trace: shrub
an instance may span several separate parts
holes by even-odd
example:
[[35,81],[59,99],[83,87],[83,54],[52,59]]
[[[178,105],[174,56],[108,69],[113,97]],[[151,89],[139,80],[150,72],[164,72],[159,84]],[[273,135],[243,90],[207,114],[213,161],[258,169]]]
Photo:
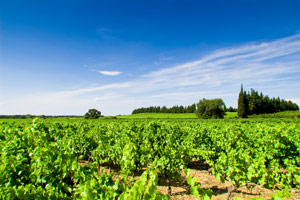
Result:
[[217,118],[224,118],[224,116],[226,113],[226,108],[225,104],[222,99],[214,99],[210,100],[203,98],[203,100],[200,100],[198,104],[197,105],[196,114],[198,118],[207,119],[212,118],[216,119]]

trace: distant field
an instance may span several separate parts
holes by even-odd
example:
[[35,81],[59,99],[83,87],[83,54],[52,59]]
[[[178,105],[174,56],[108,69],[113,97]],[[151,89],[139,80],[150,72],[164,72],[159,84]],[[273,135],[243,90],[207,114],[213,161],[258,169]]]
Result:
[[[179,119],[195,119],[197,118],[195,114],[193,113],[139,113],[141,114],[137,114],[127,115],[117,116],[117,118],[122,119],[132,119],[137,118],[142,119],[140,118],[157,119],[166,119],[170,118]],[[225,118],[234,118],[238,114],[235,112],[227,112]]]
[[285,111],[283,112],[274,113],[268,114],[252,115],[247,116],[249,117],[247,118],[300,118],[300,111]]
[[[125,115],[119,116],[115,116],[119,119],[197,119],[196,115],[193,113],[143,113],[139,114]],[[286,112],[281,112],[269,114],[251,115],[248,116],[248,118],[300,118],[300,111],[284,111]],[[237,112],[227,112],[224,118],[226,119],[231,118],[237,118]]]
[[237,112],[226,112],[225,118],[236,118],[237,116]]
[[141,114],[137,114],[127,115],[117,116],[117,118],[149,118],[196,118],[196,115],[193,113],[139,113]]

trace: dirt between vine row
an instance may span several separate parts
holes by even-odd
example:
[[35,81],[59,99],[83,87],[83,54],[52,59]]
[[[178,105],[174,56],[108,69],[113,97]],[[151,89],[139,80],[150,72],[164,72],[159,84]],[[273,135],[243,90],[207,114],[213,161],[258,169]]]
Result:
[[[205,189],[212,189],[213,193],[212,199],[215,200],[226,199],[228,191],[228,187],[231,187],[232,185],[228,180],[223,183],[219,182],[209,171],[209,165],[195,161],[189,167],[191,171],[190,176],[196,177],[196,182],[201,184],[201,187]],[[264,188],[260,186],[255,186],[250,189],[246,187],[241,187],[239,188],[231,194],[230,199],[234,199],[238,197],[245,199],[261,197],[267,200],[271,199],[270,194],[276,192],[271,190]],[[172,200],[195,200],[199,199],[189,193],[189,187],[186,182],[186,178],[184,173],[182,173],[182,178],[178,181],[171,181],[171,188],[172,192],[170,198]],[[168,180],[160,175],[158,178],[158,184],[157,188],[160,193],[164,194],[168,194]],[[120,177],[120,170],[119,166],[103,166],[101,168],[108,172],[113,172],[116,178]],[[292,194],[292,200],[300,200],[300,190],[293,189]],[[135,177],[138,181],[140,173],[136,173]]]
[[[228,187],[230,187],[233,185],[227,181],[224,183],[219,182],[217,179],[206,170],[201,170],[191,169],[190,175],[197,178],[197,182],[201,184],[202,188],[211,189],[213,193],[212,199],[225,199],[227,195],[228,191]],[[270,194],[273,192],[260,186],[256,186],[250,190],[245,187],[240,188],[231,194],[230,200],[240,196],[243,199],[258,197],[262,197],[265,199],[271,199]],[[172,187],[171,199],[184,200],[193,200],[198,199],[189,193],[188,188],[184,186],[184,184],[180,185],[175,183]],[[158,190],[160,193],[167,194],[168,190],[168,186],[163,184],[159,183]]]

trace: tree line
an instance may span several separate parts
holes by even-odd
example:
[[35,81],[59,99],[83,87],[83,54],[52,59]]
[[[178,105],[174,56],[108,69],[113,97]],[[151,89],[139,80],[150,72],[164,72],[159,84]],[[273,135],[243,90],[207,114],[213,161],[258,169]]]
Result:
[[196,110],[196,104],[192,104],[192,105],[183,107],[183,105],[179,106],[178,105],[168,108],[165,106],[159,107],[161,106],[154,106],[138,108],[133,110],[132,113],[132,114],[145,113],[194,113]]
[[237,113],[238,111],[238,116],[242,118],[246,118],[248,115],[257,114],[274,113],[284,111],[295,111],[299,110],[299,108],[297,104],[292,102],[293,101],[287,101],[278,97],[276,99],[275,97],[271,98],[266,95],[265,97],[262,92],[258,93],[258,92],[251,88],[251,92],[247,92],[243,90],[243,86],[241,86],[241,90],[239,94],[238,102],[238,106]]
[[[154,106],[138,108],[133,110],[132,113],[132,114],[145,113],[195,113],[197,109],[196,104],[194,104],[187,106],[182,106],[184,105],[178,106],[178,105],[168,108],[165,106],[159,107],[161,106]],[[229,108],[225,108],[225,111],[228,112],[237,112],[237,108],[234,108],[230,106]]]

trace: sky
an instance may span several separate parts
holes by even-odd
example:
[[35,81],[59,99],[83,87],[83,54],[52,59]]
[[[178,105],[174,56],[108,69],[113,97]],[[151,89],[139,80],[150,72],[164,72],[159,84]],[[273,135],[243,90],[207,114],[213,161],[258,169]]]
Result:
[[134,108],[153,106],[191,105],[202,99],[222,98],[227,106],[237,107],[237,100],[241,85],[248,91],[252,88],[271,97],[279,97],[300,104],[300,1],[296,0],[174,0],[94,0],[26,0],[0,0],[0,114],[71,115],[84,115],[91,107],[100,110],[105,116],[131,113]]

